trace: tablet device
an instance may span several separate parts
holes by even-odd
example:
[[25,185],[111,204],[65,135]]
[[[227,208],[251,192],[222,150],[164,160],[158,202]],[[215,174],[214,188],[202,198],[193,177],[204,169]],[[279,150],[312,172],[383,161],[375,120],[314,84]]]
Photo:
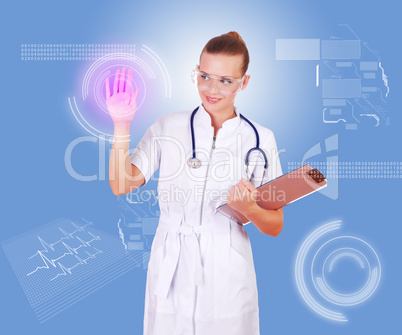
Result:
[[[319,190],[327,186],[327,182],[325,177],[317,168],[313,168],[308,164],[306,164],[290,172],[280,176],[256,188],[258,191],[257,200],[257,204],[264,209],[278,209]],[[225,203],[217,208],[217,210],[227,217],[234,220],[241,225],[251,222],[243,215]]]

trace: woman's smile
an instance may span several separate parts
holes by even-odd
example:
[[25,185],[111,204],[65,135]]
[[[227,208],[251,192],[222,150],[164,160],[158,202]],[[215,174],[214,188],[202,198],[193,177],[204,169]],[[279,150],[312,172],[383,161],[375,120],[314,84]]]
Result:
[[222,99],[220,98],[213,98],[205,95],[207,102],[211,104],[215,104],[217,103]]

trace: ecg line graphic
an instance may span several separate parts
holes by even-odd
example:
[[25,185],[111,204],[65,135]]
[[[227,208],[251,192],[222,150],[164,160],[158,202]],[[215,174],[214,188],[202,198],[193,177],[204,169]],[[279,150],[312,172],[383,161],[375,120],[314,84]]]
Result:
[[[28,258],[31,259],[39,255],[45,265],[43,266],[39,266],[33,271],[27,274],[27,276],[31,275],[40,269],[50,269],[49,264],[55,268],[57,267],[56,262],[62,271],[62,273],[58,274],[50,280],[54,280],[60,276],[66,276],[68,272],[71,275],[73,269],[79,265],[87,264],[87,261],[94,258],[98,254],[102,253],[102,250],[98,250],[97,248],[93,247],[96,251],[93,255],[86,250],[84,252],[89,256],[84,259],[78,256],[77,250],[83,247],[91,247],[91,242],[101,240],[100,237],[93,234],[89,231],[84,230],[86,226],[92,225],[92,223],[90,222],[83,226],[79,226],[72,222],[71,223],[76,229],[72,233],[68,233],[63,229],[59,226],[58,228],[64,236],[57,241],[53,243],[48,243],[39,236],[37,237],[44,249],[43,250],[39,250],[33,255]],[[78,236],[75,236],[76,239],[81,243],[78,247],[74,248],[65,243],[63,240],[69,240],[73,239],[75,234],[81,232],[86,232],[93,237],[90,241],[85,241]],[[58,244],[62,244],[68,251],[59,257],[54,259],[50,259],[43,254],[48,253],[49,249],[54,252],[55,250],[54,246]],[[58,261],[68,255],[74,256],[78,261],[76,264],[70,267],[66,267]]]
[[143,258],[141,249],[128,254],[118,236],[110,234],[95,228],[92,223],[84,219],[79,222],[70,219],[60,218],[49,223],[38,227],[1,243],[4,251],[30,304],[41,324],[46,321],[134,268],[139,268],[139,260]]

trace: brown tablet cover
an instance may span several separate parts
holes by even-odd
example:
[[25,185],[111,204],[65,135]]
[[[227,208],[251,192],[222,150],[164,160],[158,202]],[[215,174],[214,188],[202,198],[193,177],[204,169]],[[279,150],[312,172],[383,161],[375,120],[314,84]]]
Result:
[[[308,164],[306,164],[290,172],[276,178],[258,187],[257,204],[264,209],[278,209],[319,190],[327,186],[327,182],[325,177],[317,168],[313,168]],[[243,215],[225,203],[217,208],[222,214],[236,221],[240,224],[246,224],[250,221]]]

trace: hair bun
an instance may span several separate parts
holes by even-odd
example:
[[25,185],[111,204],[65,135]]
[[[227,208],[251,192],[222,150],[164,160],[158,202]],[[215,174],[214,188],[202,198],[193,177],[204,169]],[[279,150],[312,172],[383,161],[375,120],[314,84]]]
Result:
[[236,31],[231,31],[225,34],[222,34],[222,36],[230,36],[237,39],[241,41],[245,44],[244,40],[241,37]]
[[212,54],[219,54],[231,56],[236,55],[242,55],[243,61],[241,67],[241,71],[243,76],[247,71],[249,62],[250,62],[248,50],[246,44],[239,34],[235,31],[229,31],[231,32],[214,37],[207,42],[203,49],[201,53],[200,60],[201,64],[201,57],[204,52]]

